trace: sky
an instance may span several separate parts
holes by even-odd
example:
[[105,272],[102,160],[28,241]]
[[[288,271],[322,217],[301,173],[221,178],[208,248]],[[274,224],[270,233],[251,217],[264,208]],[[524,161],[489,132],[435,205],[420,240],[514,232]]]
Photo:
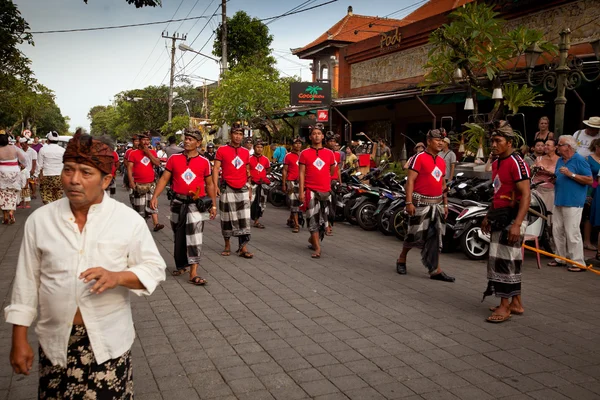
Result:
[[[141,27],[83,32],[46,34],[34,34],[35,46],[24,45],[20,48],[32,62],[32,68],[39,82],[53,90],[56,95],[56,101],[63,114],[71,118],[71,129],[81,126],[89,129],[88,111],[95,105],[109,105],[118,92],[152,85],[169,84],[170,52],[170,40],[161,38],[162,32],[187,34],[186,45],[211,56],[214,32],[221,20],[220,7],[216,16],[212,18],[166,23]],[[162,7],[147,7],[138,9],[123,0],[89,0],[87,5],[81,0],[13,0],[33,32],[110,26],[160,21],[205,15],[211,18],[221,0],[163,0]],[[282,75],[301,76],[303,81],[311,80],[308,60],[301,60],[291,54],[290,49],[301,47],[311,42],[346,15],[348,6],[352,6],[355,14],[395,18],[402,18],[420,6],[424,0],[338,0],[330,4],[297,14],[284,17],[267,24],[273,37],[272,50]],[[303,8],[325,3],[329,0],[230,0],[227,4],[227,14],[231,16],[240,9],[259,19],[280,15],[302,4]],[[184,74],[216,80],[220,69],[216,62],[192,53],[176,50],[176,74]],[[194,80],[193,84],[202,85],[202,80]]]

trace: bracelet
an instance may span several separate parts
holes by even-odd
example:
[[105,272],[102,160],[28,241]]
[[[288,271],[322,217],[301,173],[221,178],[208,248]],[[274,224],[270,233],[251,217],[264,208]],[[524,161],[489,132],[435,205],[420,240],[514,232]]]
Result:
[[406,202],[405,205],[409,205],[413,204],[412,200],[411,202]]
[[444,208],[448,208],[448,205],[446,204],[444,204]]
[[217,209],[217,207],[216,206],[212,206],[212,209]]

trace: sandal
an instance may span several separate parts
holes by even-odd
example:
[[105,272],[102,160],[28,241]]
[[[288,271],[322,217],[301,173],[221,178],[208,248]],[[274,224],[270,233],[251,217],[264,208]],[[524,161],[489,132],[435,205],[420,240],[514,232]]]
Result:
[[9,225],[11,225],[15,223],[16,221],[14,216],[11,216],[8,222]]
[[506,315],[496,314],[494,313],[486,319],[487,322],[494,323],[501,323],[506,321],[510,319],[511,318],[511,314],[510,312]]
[[397,261],[396,265],[397,269],[397,273],[403,275],[407,274],[406,262],[399,262]]
[[157,232],[164,228],[164,225],[159,223],[160,224],[155,225],[153,231],[156,232]]
[[185,269],[177,269],[171,272],[171,275],[174,276],[179,276],[187,272],[188,272],[188,268],[183,268]]
[[[516,315],[523,315],[524,313],[524,311],[518,311],[511,308],[510,309],[510,313]],[[488,309],[493,312],[494,312],[500,307],[498,306],[493,306]]]
[[242,252],[240,251],[238,255],[240,257],[247,259],[251,259],[253,258],[253,254],[247,251],[246,252]]
[[598,248],[590,244],[586,244],[585,246],[584,244],[584,249],[587,250],[599,251],[598,250]]
[[221,252],[221,256],[230,256],[231,252],[231,251],[226,249]]
[[586,272],[586,269],[577,267],[569,267],[567,270],[570,272]]
[[319,259],[321,255],[319,254],[321,253],[313,253],[311,256],[311,258],[315,259]]
[[264,229],[266,227],[263,224],[259,223],[255,223],[253,226],[256,228],[260,229]]
[[197,286],[201,286],[206,284],[207,282],[208,281],[204,279],[199,276],[194,276],[196,277],[191,278],[188,282]]
[[295,225],[292,230],[293,233],[299,233],[299,226],[297,225]]
[[565,267],[566,265],[565,263],[561,263],[554,260],[547,263],[547,266],[554,267]]

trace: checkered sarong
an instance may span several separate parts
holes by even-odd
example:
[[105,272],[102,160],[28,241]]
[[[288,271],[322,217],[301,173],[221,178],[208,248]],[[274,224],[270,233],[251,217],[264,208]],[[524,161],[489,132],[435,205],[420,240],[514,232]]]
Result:
[[287,194],[289,202],[290,208],[291,213],[298,213],[300,204],[299,197],[299,183],[297,180],[293,181],[288,180],[286,183]]
[[306,221],[307,219],[307,226],[310,232],[319,232],[322,240],[324,234],[325,228],[327,225],[329,204],[330,202],[330,192],[316,192],[306,188],[305,193],[305,207],[301,208],[301,211],[305,211]]
[[203,238],[204,220],[195,203],[191,202],[188,203],[176,198],[171,201],[171,215],[170,220],[172,229],[174,233],[174,257],[177,269],[184,269],[188,266],[194,264],[199,264],[201,259]]
[[146,218],[152,214],[157,214],[159,210],[154,210],[150,208],[150,202],[154,193],[155,187],[155,183],[140,184],[136,183],[135,189],[130,189],[130,199],[132,207],[135,211],[143,217]]
[[[226,184],[221,186],[221,194],[219,204],[220,217],[221,221],[221,226],[223,237],[227,239],[231,237],[241,237],[248,236],[243,240],[247,243],[249,239],[251,227],[250,214],[250,202],[249,198],[248,187],[245,186],[240,189],[235,189]],[[239,246],[242,247],[242,241]]]
[[268,185],[262,184],[252,184],[252,193],[251,216],[251,220],[256,220],[260,218],[263,214],[266,207],[268,189]]

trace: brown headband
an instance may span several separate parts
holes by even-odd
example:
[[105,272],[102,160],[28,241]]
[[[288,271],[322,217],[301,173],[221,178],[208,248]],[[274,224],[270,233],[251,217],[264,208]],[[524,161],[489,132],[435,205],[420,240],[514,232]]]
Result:
[[89,135],[82,135],[77,132],[68,143],[63,158],[63,162],[74,162],[80,164],[84,164],[98,169],[105,174],[111,174],[114,161],[113,150],[107,144],[95,139]]

